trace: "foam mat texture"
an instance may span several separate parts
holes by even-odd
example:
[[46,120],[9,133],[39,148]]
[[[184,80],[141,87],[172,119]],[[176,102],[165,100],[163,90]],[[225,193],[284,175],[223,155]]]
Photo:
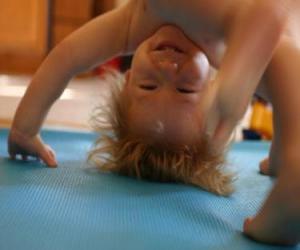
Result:
[[238,178],[235,183],[236,191],[230,198],[220,197],[191,186],[176,184],[152,183],[100,172],[88,166],[86,162],[86,154],[95,138],[95,134],[89,133],[54,131],[42,131],[43,139],[56,150],[59,163],[59,168],[49,169],[37,161],[22,162],[9,160],[6,150],[7,130],[0,128],[0,250],[7,250],[78,250],[100,249],[109,250],[158,250],[162,249],[183,250],[230,250],[247,249],[251,250],[292,249],[300,250],[300,246],[294,248],[269,246],[254,242],[243,236],[241,232],[244,218],[255,214],[272,186],[273,179],[258,174],[258,162],[267,155],[269,144],[245,142],[233,145],[229,155],[230,168],[237,173]]

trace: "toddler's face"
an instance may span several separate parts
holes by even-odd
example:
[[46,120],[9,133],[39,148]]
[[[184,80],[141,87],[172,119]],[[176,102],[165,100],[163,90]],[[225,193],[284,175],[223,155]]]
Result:
[[130,129],[138,136],[146,137],[150,140],[159,140],[170,145],[179,145],[192,143],[194,139],[197,140],[205,128],[214,126],[214,117],[210,115],[209,124],[206,122],[208,112],[213,112],[212,101],[214,88],[210,80],[212,73],[212,69],[206,56],[203,51],[184,35],[181,30],[173,26],[168,25],[161,28],[151,37],[147,40],[143,42],[137,50],[134,57],[131,70],[127,74],[127,82],[124,90],[130,104],[128,120],[129,118]]

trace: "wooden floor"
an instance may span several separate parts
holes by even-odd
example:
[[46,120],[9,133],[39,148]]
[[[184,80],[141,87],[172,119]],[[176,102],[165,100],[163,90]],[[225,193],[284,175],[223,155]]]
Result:
[[[102,95],[106,88],[104,83],[97,78],[86,78],[82,79],[75,79],[71,81],[61,97],[53,106],[45,122],[45,127],[50,128],[80,130],[90,130],[89,119],[91,112],[98,102],[103,101]],[[10,127],[16,108],[30,81],[31,77],[27,76],[0,75],[0,127]]]

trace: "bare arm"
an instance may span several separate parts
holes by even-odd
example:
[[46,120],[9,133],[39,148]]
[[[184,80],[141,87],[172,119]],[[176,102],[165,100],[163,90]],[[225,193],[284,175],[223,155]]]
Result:
[[[38,138],[33,144],[24,144],[23,141],[28,141],[38,135],[41,126],[51,106],[59,97],[62,93],[70,79],[75,75],[97,64],[105,61],[112,57],[126,52],[127,34],[126,26],[129,25],[130,11],[130,5],[129,4],[120,8],[98,17],[88,23],[68,37],[53,50],[42,64],[34,76],[17,110],[13,123],[9,139],[9,153],[14,158],[16,154],[41,156],[41,150],[45,152],[42,141]],[[36,145],[39,145],[39,149],[35,149]],[[49,166],[48,162],[41,157]]]
[[74,75],[123,52],[126,45],[126,31],[123,24],[127,22],[124,10],[118,9],[95,19],[90,22],[71,35],[55,48],[49,55],[35,74],[29,87],[25,95],[20,104],[14,120],[13,127],[29,135],[34,135],[38,132],[44,118],[52,104],[61,94],[70,79]]

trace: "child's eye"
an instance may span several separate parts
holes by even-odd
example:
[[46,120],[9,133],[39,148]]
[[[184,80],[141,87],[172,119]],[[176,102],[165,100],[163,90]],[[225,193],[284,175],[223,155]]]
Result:
[[144,90],[155,90],[157,87],[158,86],[152,85],[140,85],[139,87]]
[[196,92],[193,90],[181,88],[177,88],[177,91],[181,93],[187,94],[191,94]]

